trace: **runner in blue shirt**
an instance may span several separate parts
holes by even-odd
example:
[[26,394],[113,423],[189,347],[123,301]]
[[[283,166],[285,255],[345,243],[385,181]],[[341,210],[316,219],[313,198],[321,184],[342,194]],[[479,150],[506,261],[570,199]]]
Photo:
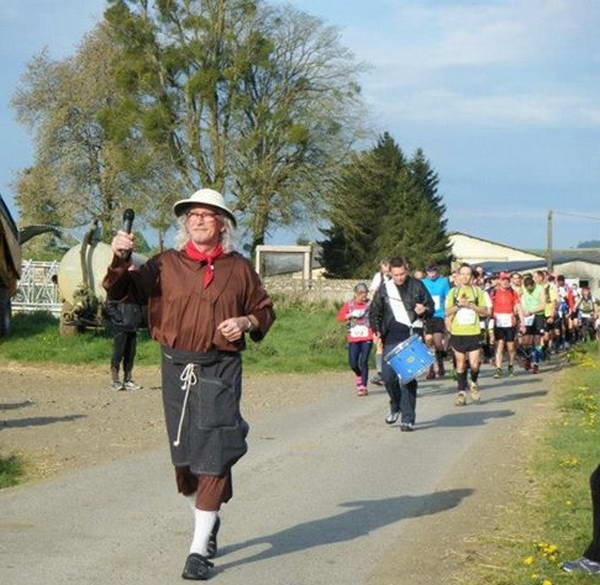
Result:
[[[422,282],[430,294],[433,299],[435,307],[435,311],[433,316],[425,322],[425,341],[428,346],[435,350],[436,360],[438,368],[437,377],[443,377],[445,374],[444,363],[445,351],[444,346],[446,330],[445,325],[445,305],[446,297],[450,289],[450,285],[447,278],[439,274],[438,267],[432,264],[426,268],[427,278],[423,279]],[[427,379],[436,379],[436,374],[434,365],[432,365],[427,375]]]

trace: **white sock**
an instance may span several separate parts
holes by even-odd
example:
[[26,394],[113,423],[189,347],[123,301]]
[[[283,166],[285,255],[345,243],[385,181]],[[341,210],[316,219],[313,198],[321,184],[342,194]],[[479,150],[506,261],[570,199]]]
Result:
[[200,510],[196,508],[194,512],[195,522],[194,534],[191,546],[190,547],[190,553],[196,553],[205,556],[207,555],[207,547],[209,538],[212,530],[217,518],[217,512]]

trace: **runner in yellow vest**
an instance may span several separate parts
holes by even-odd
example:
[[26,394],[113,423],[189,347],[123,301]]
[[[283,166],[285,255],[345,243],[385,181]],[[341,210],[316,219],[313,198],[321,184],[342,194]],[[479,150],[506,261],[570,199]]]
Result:
[[458,277],[458,284],[451,289],[446,298],[446,315],[450,322],[450,346],[454,353],[456,360],[456,372],[458,392],[455,402],[455,406],[464,406],[466,402],[467,378],[466,368],[468,360],[471,372],[470,391],[471,399],[475,402],[480,402],[480,393],[478,383],[480,360],[481,337],[480,318],[489,316],[490,312],[489,303],[480,287],[472,285],[473,273],[471,266],[467,264],[462,264],[459,270]]
[[[539,373],[539,364],[542,353],[542,337],[545,331],[545,318],[546,296],[542,282],[535,282],[533,278],[528,276],[524,280],[524,285],[521,300],[523,310],[524,322],[522,329],[524,335],[522,341],[523,346],[527,354],[525,366],[528,370],[530,365],[534,374]],[[540,280],[540,276],[538,272],[535,275],[536,280]]]

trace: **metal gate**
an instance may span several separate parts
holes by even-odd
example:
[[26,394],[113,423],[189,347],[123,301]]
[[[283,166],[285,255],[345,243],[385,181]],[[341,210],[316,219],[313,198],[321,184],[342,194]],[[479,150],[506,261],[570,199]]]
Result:
[[59,318],[63,304],[60,301],[57,280],[59,262],[45,262],[29,260],[22,263],[22,275],[17,287],[17,292],[11,301],[13,313],[22,312],[29,313],[39,311],[47,311]]

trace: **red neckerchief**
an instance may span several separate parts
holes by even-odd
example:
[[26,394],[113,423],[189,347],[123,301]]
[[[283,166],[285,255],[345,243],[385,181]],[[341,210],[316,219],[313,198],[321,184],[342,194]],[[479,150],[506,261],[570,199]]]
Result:
[[214,278],[214,260],[222,255],[223,255],[223,249],[220,243],[209,253],[204,253],[198,250],[191,240],[186,244],[185,251],[186,255],[192,260],[200,262],[205,262],[207,265],[204,277],[204,288],[207,288]]

